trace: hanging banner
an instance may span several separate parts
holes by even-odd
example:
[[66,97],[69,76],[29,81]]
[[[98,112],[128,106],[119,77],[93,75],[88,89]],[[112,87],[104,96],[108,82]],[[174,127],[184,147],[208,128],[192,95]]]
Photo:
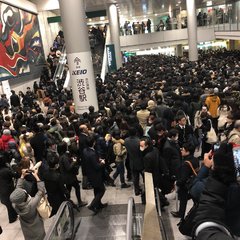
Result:
[[106,45],[107,56],[108,68],[109,72],[113,72],[117,70],[116,60],[115,51],[114,44],[108,44],[110,45]]
[[92,59],[91,52],[82,52],[78,53],[67,54],[71,82],[75,106],[75,111],[80,114],[88,111],[89,106],[94,106],[96,112],[98,109],[98,105],[97,98],[95,81],[93,69]]

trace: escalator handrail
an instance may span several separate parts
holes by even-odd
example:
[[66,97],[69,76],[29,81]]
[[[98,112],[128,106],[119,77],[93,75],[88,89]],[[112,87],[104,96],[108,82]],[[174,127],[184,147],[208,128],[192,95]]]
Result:
[[70,239],[73,239],[74,233],[74,219],[73,208],[72,203],[68,201],[64,201],[59,208],[54,220],[54,221],[52,225],[49,229],[44,239],[44,240],[48,240],[51,239],[51,236],[57,225],[61,216],[62,216],[62,214],[66,207],[69,209],[69,215],[71,219],[73,225],[72,238]]
[[127,217],[126,234],[126,240],[132,240],[133,230],[133,217],[135,214],[135,205],[134,198],[132,197],[130,197],[128,201],[128,206]]

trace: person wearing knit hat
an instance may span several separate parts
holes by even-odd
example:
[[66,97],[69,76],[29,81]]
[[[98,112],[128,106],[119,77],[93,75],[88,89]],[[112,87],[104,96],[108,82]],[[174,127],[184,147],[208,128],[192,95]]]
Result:
[[10,196],[10,200],[12,203],[13,207],[19,216],[20,223],[25,240],[42,240],[45,236],[45,232],[43,220],[38,213],[37,207],[41,199],[46,192],[44,184],[39,178],[36,169],[32,174],[35,178],[37,182],[38,191],[34,197],[31,197],[24,189],[24,184],[23,186],[24,179],[28,174],[27,169],[23,169],[21,176],[18,180],[16,188]]

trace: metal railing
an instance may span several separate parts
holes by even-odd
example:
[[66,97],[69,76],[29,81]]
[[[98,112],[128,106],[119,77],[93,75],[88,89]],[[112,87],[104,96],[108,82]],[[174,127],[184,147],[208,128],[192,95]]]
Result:
[[58,64],[53,77],[53,80],[56,84],[57,86],[57,81],[58,79],[62,79],[64,71],[65,66],[67,62],[67,56],[66,49],[65,45],[64,45],[61,51],[61,56],[60,56]]
[[45,240],[73,240],[74,238],[74,225],[75,223],[74,218],[73,207],[71,203],[67,201],[66,201],[61,204],[61,205],[55,217],[55,219],[52,225],[46,235],[44,239]]
[[127,221],[126,232],[126,240],[136,240],[141,239],[141,216],[136,213],[136,208],[135,203],[133,198],[131,196],[128,201]]

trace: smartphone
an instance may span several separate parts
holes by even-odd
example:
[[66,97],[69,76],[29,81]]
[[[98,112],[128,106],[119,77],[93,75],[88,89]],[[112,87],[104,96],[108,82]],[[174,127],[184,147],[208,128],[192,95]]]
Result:
[[233,147],[233,153],[235,166],[237,174],[237,177],[240,177],[240,148],[239,146],[237,147]]
[[218,143],[213,145],[213,150],[214,152],[218,150],[220,146],[220,144]]

